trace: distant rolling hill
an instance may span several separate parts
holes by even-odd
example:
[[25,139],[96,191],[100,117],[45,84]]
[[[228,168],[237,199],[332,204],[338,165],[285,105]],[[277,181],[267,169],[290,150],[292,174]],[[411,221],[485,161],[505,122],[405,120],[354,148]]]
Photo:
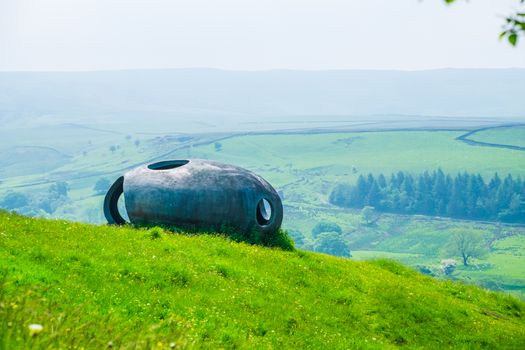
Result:
[[16,174],[21,174],[28,175],[36,173],[42,173],[63,165],[72,158],[50,147],[12,147],[0,152],[0,177],[9,176]]
[[231,71],[208,69],[174,69],[170,70],[147,70],[76,72],[0,72],[0,120],[4,125],[19,127],[30,123],[41,125],[68,123],[129,129],[134,127],[145,130],[214,131],[218,128],[256,129],[265,123],[301,122],[387,119],[402,116],[466,117],[477,118],[484,117],[508,119],[525,117],[525,105],[522,101],[522,87],[525,80],[525,69],[496,69],[478,70],[449,69],[425,71],[298,71],[286,70],[264,71]]

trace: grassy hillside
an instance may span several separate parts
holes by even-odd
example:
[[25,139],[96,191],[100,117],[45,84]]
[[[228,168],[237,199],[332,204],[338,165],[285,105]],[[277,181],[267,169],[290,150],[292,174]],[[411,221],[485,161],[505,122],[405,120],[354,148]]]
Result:
[[[411,348],[488,348],[516,349],[525,344],[525,304],[511,297],[452,282],[437,281],[389,261],[360,262],[300,251],[286,252],[231,242],[220,237],[161,234],[159,238],[151,231],[32,219],[0,212],[0,262],[3,278],[0,291],[0,348],[104,348],[111,342],[115,348],[314,348],[357,348],[368,349],[391,348],[401,345]],[[28,327],[32,323],[44,325],[41,334],[30,337]]]

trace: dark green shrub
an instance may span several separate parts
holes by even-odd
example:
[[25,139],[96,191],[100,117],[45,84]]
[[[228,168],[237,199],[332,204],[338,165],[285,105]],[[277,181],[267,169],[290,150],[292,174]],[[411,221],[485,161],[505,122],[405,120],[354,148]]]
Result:
[[263,236],[263,245],[270,247],[276,247],[287,251],[291,251],[295,250],[294,243],[290,237],[287,231],[280,228],[278,231],[271,235],[267,235]]
[[164,231],[161,227],[155,226],[147,231],[147,236],[151,239],[153,240],[161,238],[164,233]]
[[351,257],[351,253],[347,243],[344,240],[339,233],[335,232],[324,232],[319,234],[314,243],[314,247],[315,251],[332,255],[336,256],[340,256]]
[[9,191],[0,201],[0,207],[10,210],[21,208],[28,205],[29,201],[28,197],[24,194],[19,192],[15,192]]
[[324,232],[335,232],[339,234],[342,234],[342,230],[340,226],[338,224],[330,222],[322,221],[324,222],[319,222],[312,230],[312,236],[314,239],[320,234]]
[[305,244],[305,238],[303,234],[300,231],[296,230],[287,230],[288,234],[293,241],[296,246],[301,247]]
[[263,234],[259,229],[255,228],[248,232],[243,233],[231,227],[226,226],[222,226],[219,233],[224,235],[233,240],[239,242],[244,242],[252,244],[278,248],[288,251],[292,251],[295,250],[294,243],[286,230],[280,229],[273,233],[269,234]]
[[282,229],[270,234],[264,234],[258,229],[254,227],[253,229],[247,232],[242,232],[235,228],[223,224],[219,230],[209,229],[197,229],[194,227],[183,227],[185,228],[164,225],[152,227],[146,224],[135,224],[134,227],[141,228],[149,228],[147,231],[146,236],[152,239],[156,239],[161,238],[162,234],[168,231],[173,233],[194,234],[216,234],[224,236],[236,242],[243,242],[256,245],[279,248],[283,250],[290,251],[295,250],[294,242],[290,237],[287,231]]

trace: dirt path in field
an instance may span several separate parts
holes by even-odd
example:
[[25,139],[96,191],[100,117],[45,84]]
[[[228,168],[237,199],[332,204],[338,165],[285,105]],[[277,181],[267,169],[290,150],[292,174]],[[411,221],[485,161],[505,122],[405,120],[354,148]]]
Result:
[[486,127],[473,130],[466,133],[456,138],[456,140],[461,141],[469,145],[475,146],[488,147],[501,148],[521,151],[525,151],[525,147],[520,146],[503,144],[483,142],[481,141],[476,141],[469,138],[471,136],[479,132],[493,129],[513,127],[514,126],[525,126],[525,124],[506,124],[508,125],[494,126]]

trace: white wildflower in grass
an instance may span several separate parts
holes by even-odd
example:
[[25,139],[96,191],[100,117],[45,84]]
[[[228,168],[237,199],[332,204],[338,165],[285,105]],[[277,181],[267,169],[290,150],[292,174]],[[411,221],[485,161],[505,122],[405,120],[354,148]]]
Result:
[[31,324],[28,326],[29,330],[31,336],[35,336],[39,334],[43,329],[43,326],[39,324]]

